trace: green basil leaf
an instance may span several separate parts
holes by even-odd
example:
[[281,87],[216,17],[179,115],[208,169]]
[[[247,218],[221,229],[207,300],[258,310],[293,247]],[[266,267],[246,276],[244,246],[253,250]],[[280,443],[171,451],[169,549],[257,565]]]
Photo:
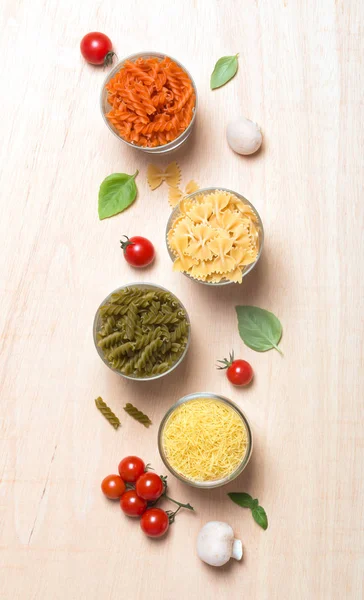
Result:
[[228,495],[233,502],[242,507],[249,508],[254,508],[255,506],[255,500],[253,500],[252,496],[246,493],[228,493]]
[[226,56],[219,59],[216,63],[210,79],[210,85],[211,89],[215,89],[220,87],[227,83],[231,79],[233,78],[237,71],[238,67],[238,53],[234,56]]
[[258,499],[254,499],[253,501],[252,499],[252,509],[253,509],[259,506],[259,504]]
[[247,346],[256,351],[263,352],[275,348],[279,353],[283,354],[278,345],[282,335],[282,325],[276,316],[272,313],[266,310],[252,306],[235,306],[238,319],[238,327],[240,336]]
[[268,528],[268,519],[265,510],[260,505],[252,510],[252,515],[257,524],[265,530]]
[[98,212],[100,220],[110,217],[123,211],[133,203],[137,194],[137,189],[135,181],[138,171],[134,175],[130,175],[123,173],[115,173],[110,175],[104,179],[100,186],[98,201]]

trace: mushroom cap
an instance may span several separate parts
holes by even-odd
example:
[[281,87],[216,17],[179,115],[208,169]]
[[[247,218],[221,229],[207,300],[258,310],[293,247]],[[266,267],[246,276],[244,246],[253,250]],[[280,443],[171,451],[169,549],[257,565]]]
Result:
[[227,126],[226,133],[228,143],[235,152],[239,154],[248,155],[252,154],[258,150],[262,143],[262,134],[258,124],[244,117],[238,117],[229,122]]
[[234,540],[234,532],[230,525],[224,522],[216,521],[212,521],[205,524],[199,532],[197,540],[197,551],[199,558],[208,564],[214,566],[221,566],[227,563],[232,555],[232,552]]

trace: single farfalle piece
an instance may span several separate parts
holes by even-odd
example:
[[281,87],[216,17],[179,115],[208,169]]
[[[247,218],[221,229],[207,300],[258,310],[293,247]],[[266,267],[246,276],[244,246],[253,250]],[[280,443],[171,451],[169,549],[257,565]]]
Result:
[[229,233],[242,224],[241,218],[239,214],[239,213],[231,211],[232,210],[227,209],[224,213],[222,213],[220,220],[221,228],[228,232]]
[[166,181],[168,185],[176,188],[179,184],[181,179],[181,173],[180,168],[177,162],[173,162],[168,165],[164,171],[155,165],[149,164],[147,170],[147,180],[150,187],[153,190],[157,189],[163,181]]
[[213,207],[214,213],[216,217],[221,214],[223,210],[227,207],[230,201],[231,197],[230,193],[223,190],[217,190],[207,196],[207,201],[212,203]]
[[212,274],[214,268],[213,265],[214,260],[202,260],[196,265],[191,268],[189,273],[192,277],[205,281],[206,281],[207,277]]
[[198,204],[194,205],[192,209],[188,212],[188,216],[194,223],[207,225],[209,224],[209,220],[213,212],[213,207],[211,203],[207,202],[203,204]]
[[233,245],[232,239],[222,238],[216,238],[208,243],[208,247],[216,256],[213,265],[214,271],[219,273],[224,274],[232,270],[236,267],[236,263],[234,259],[228,255]]
[[178,187],[170,187],[168,194],[168,200],[171,207],[174,208],[182,199],[191,194],[198,191],[199,187],[198,183],[194,180],[190,180],[187,184],[184,192]]
[[217,236],[214,230],[207,226],[202,224],[198,224],[193,227],[191,240],[186,248],[185,253],[191,256],[203,261],[212,259],[213,255],[212,250],[208,247],[208,243]]
[[249,246],[251,242],[249,236],[249,231],[247,228],[244,224],[239,224],[239,225],[232,229],[229,234],[234,244],[239,245],[245,246],[248,242]]
[[173,270],[179,272],[188,272],[193,266],[198,264],[198,261],[196,259],[189,256],[181,255],[183,256],[179,256],[174,262],[173,265]]
[[250,221],[258,222],[258,218],[256,214],[250,205],[246,204],[239,199],[236,198],[231,200],[231,202],[236,210],[238,210],[241,215],[249,218],[249,222]]

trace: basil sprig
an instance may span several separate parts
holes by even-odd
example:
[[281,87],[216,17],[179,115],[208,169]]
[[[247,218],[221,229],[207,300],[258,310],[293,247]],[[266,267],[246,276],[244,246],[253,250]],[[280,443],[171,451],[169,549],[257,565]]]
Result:
[[238,54],[232,56],[226,56],[219,59],[216,63],[210,79],[210,85],[211,89],[215,89],[221,87],[234,77],[237,71],[238,67]]
[[113,216],[123,211],[133,203],[137,195],[137,188],[135,183],[135,179],[138,174],[138,169],[132,176],[124,173],[115,173],[110,175],[104,179],[100,186],[98,201],[98,212],[100,220]]
[[235,306],[238,320],[238,327],[240,336],[246,345],[255,351],[262,352],[275,348],[281,354],[283,354],[278,345],[282,335],[282,326],[279,320],[273,313],[255,306]]
[[266,530],[268,527],[268,519],[264,508],[260,506],[258,500],[253,498],[249,494],[245,493],[229,493],[228,495],[233,502],[242,507],[251,509],[252,514],[253,518],[259,526]]

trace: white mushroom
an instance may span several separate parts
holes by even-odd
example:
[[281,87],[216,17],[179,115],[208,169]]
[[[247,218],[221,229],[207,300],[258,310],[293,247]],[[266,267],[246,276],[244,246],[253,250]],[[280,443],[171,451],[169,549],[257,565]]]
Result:
[[213,566],[221,566],[227,563],[231,557],[237,560],[241,560],[243,553],[242,544],[241,540],[235,539],[233,529],[226,522],[212,521],[205,524],[199,532],[197,540],[197,553],[200,559],[206,563]]
[[262,143],[262,134],[258,124],[244,117],[238,117],[228,123],[226,133],[228,143],[230,146],[237,154],[248,155],[252,154],[258,150]]

